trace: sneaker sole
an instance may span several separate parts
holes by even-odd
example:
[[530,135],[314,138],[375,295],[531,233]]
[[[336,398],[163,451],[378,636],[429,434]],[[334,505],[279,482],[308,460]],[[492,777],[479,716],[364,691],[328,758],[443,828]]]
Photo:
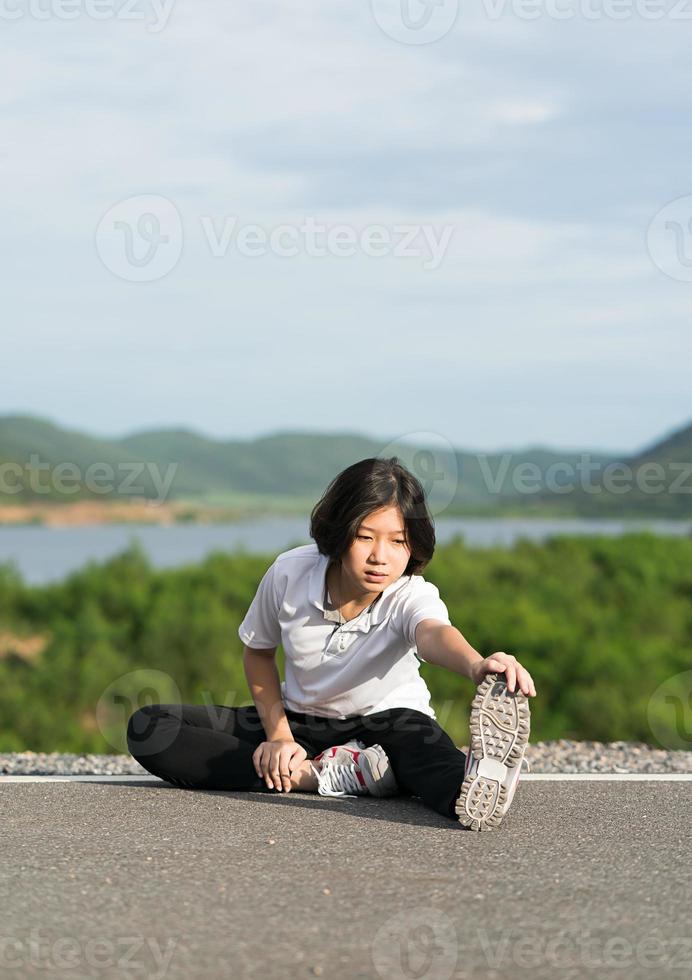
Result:
[[527,697],[517,688],[513,693],[508,691],[504,673],[491,673],[484,677],[472,702],[470,720],[471,747],[478,764],[479,771],[475,775],[468,775],[463,782],[454,808],[459,821],[466,828],[476,831],[497,828],[502,821],[507,801],[507,783],[511,770],[521,765],[530,732],[530,711]]

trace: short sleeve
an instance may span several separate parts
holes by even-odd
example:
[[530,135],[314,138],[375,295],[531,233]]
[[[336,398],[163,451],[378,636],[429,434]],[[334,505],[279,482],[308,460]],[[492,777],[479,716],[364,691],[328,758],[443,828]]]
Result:
[[425,619],[434,619],[452,626],[446,605],[440,596],[439,589],[433,583],[423,580],[419,580],[409,594],[405,597],[401,606],[401,614],[400,627],[406,640],[411,647],[415,647],[415,631],[418,624]]
[[238,630],[238,635],[245,645],[258,649],[268,649],[279,646],[281,640],[281,633],[279,617],[280,603],[277,594],[275,582],[275,561],[265,573],[259,584],[254,598]]

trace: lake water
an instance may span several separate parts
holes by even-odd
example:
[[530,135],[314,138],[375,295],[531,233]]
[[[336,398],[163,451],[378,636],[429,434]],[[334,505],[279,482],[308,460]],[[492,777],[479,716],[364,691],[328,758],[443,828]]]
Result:
[[[58,580],[90,561],[101,562],[125,549],[132,540],[138,539],[155,567],[172,567],[199,561],[213,550],[274,554],[300,544],[309,543],[308,519],[292,517],[269,517],[245,522],[210,525],[183,524],[168,526],[105,525],[100,526],[55,528],[40,526],[0,527],[0,563],[12,562],[27,583],[40,584]],[[460,533],[469,546],[510,545],[520,537],[539,541],[560,533],[618,535],[630,530],[648,529],[662,535],[687,536],[692,535],[692,522],[649,520],[634,521],[563,519],[485,518],[450,518],[436,517],[435,521],[437,542],[442,544]]]

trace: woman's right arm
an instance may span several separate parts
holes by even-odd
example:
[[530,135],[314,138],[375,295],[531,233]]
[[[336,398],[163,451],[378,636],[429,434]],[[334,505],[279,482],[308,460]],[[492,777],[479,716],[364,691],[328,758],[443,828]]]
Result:
[[292,739],[292,734],[282,701],[279,674],[275,659],[277,648],[262,650],[254,649],[244,646],[243,663],[246,677],[254,703],[257,707],[267,739],[271,741],[282,738]]
[[244,646],[243,663],[248,685],[266,735],[266,741],[260,745],[253,756],[258,773],[267,783],[267,787],[290,792],[290,774],[308,756],[304,748],[295,742],[282,702],[279,673],[275,661],[276,647],[260,650]]

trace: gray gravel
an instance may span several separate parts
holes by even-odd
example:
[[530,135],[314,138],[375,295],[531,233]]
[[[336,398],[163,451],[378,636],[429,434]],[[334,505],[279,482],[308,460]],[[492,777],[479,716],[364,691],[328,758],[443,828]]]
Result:
[[[540,773],[560,772],[567,773],[611,772],[630,773],[686,773],[692,771],[692,752],[657,749],[643,743],[557,740],[531,743],[526,754],[531,772]],[[0,754],[0,773],[16,775],[104,775],[142,775],[148,772],[131,757],[126,755],[114,755],[22,752],[18,753]]]

